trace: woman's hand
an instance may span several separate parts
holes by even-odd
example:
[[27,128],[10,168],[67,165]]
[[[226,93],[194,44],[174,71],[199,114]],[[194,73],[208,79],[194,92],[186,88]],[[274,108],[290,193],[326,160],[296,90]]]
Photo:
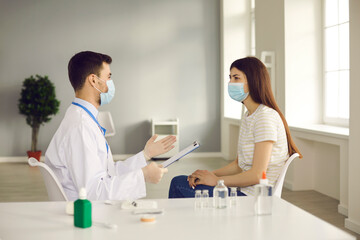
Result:
[[193,188],[197,186],[197,185],[201,185],[216,186],[218,179],[218,177],[213,173],[207,170],[197,170],[188,177],[189,185],[189,186]]
[[189,185],[191,188],[195,188],[196,186],[196,181],[199,180],[191,176],[193,175],[190,175],[189,177],[188,175],[188,179],[187,179],[189,183]]
[[176,141],[176,137],[174,136],[168,136],[160,140],[155,142],[156,139],[158,135],[155,134],[155,135],[150,138],[147,142],[145,146],[144,151],[145,156],[151,159],[151,158],[162,154],[167,152],[173,148],[174,148],[174,145],[173,145]]

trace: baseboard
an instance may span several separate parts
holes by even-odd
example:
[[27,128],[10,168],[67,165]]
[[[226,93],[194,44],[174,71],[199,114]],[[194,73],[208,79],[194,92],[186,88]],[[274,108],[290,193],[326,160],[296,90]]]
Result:
[[[26,156],[13,156],[11,157],[0,157],[0,163],[27,163],[28,159],[28,157]],[[43,156],[41,156],[40,161],[42,161],[42,163],[45,159],[45,157]]]
[[[340,204],[338,206],[338,212],[343,215],[346,216],[348,216],[348,207]],[[294,191],[298,190],[299,189],[294,189],[293,184],[291,181],[286,181],[285,179],[283,186],[285,188],[289,190]]]
[[345,227],[350,230],[358,234],[360,234],[360,223],[359,223],[352,221],[348,218],[346,219],[345,220]]
[[283,187],[289,190],[293,191],[294,190],[293,187],[293,183],[290,181],[284,180],[284,182]]
[[338,206],[338,212],[343,215],[346,216],[348,216],[348,207],[340,204]]
[[23,156],[15,156],[13,157],[0,157],[0,163],[26,163],[28,159],[27,157]]
[[[221,152],[194,152],[185,156],[184,158],[194,157],[195,158],[223,158],[223,156]],[[0,157],[0,163],[27,163],[28,158],[25,156],[13,156],[9,157]],[[135,154],[113,154],[113,157],[114,161],[123,160],[128,158],[134,155]],[[45,156],[41,156],[41,161],[44,161]]]

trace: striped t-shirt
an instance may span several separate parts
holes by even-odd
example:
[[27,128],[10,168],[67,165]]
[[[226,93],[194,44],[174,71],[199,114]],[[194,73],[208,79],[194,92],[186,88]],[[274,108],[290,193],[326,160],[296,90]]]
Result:
[[[286,133],[282,120],[277,111],[264,105],[260,104],[254,113],[248,116],[248,113],[242,118],[239,135],[238,148],[238,165],[243,171],[247,171],[252,168],[255,143],[266,141],[272,141],[274,142],[271,155],[266,174],[270,184],[274,186],[286,161],[289,157]],[[254,185],[246,187],[242,187],[241,191],[247,195],[254,195]]]

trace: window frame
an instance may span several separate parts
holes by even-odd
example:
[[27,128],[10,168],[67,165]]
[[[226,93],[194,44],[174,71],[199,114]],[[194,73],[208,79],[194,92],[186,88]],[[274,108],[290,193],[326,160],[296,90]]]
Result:
[[[345,127],[349,127],[349,123],[350,113],[349,114],[349,118],[334,117],[330,117],[326,115],[326,110],[328,105],[327,101],[327,86],[328,82],[326,77],[328,73],[333,72],[337,72],[339,75],[341,71],[346,71],[350,72],[350,64],[347,69],[343,69],[338,66],[336,70],[327,70],[326,67],[327,60],[326,47],[326,29],[333,27],[339,28],[339,26],[348,23],[349,25],[349,19],[345,22],[341,22],[337,19],[337,23],[330,26],[326,26],[326,1],[328,0],[323,0],[322,3],[323,18],[322,23],[322,34],[323,56],[323,74],[322,78],[323,86],[323,105],[322,112],[323,120],[324,124]],[[339,17],[339,1],[345,1],[343,0],[337,0],[338,6],[337,13]],[[338,50],[340,54],[340,41],[338,41]],[[336,82],[339,83],[339,76]],[[348,91],[350,95],[350,87]],[[339,31],[337,36],[340,36]],[[349,83],[350,81],[350,75],[349,77]],[[350,102],[350,96],[348,100]]]
[[[241,109],[239,110],[231,111],[231,114],[229,110],[230,108],[226,98],[231,101],[235,101],[228,96],[227,86],[227,82],[226,84],[224,83],[230,80],[227,78],[229,77],[225,78],[225,82],[223,83],[223,93],[222,97],[223,111],[222,117],[226,119],[233,119],[238,120],[242,119],[243,116],[246,110],[245,106],[241,103],[237,102],[232,102],[233,106],[235,105],[239,106],[235,109]],[[255,0],[248,0],[249,8],[249,22],[248,24],[250,32],[248,35],[249,45],[248,49],[246,51],[246,55],[243,57],[248,56],[255,56],[256,52],[256,37],[255,20],[256,22],[255,10],[256,6],[255,5]]]

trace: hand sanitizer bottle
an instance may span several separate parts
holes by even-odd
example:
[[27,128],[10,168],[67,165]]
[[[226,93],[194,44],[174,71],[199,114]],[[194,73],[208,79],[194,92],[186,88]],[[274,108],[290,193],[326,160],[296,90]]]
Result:
[[258,215],[267,215],[272,213],[272,186],[268,183],[268,179],[266,179],[266,172],[264,171],[262,175],[262,179],[260,179],[260,183],[256,185],[255,186],[255,214]]
[[79,192],[79,199],[74,202],[74,224],[76,227],[83,228],[87,228],[92,226],[92,218],[91,203],[90,201],[86,199],[86,190],[85,188],[81,188]]
[[217,184],[214,188],[213,192],[214,206],[216,208],[220,208],[220,209],[228,207],[227,206],[228,192],[228,188],[225,186],[224,181],[225,180],[218,180]]

